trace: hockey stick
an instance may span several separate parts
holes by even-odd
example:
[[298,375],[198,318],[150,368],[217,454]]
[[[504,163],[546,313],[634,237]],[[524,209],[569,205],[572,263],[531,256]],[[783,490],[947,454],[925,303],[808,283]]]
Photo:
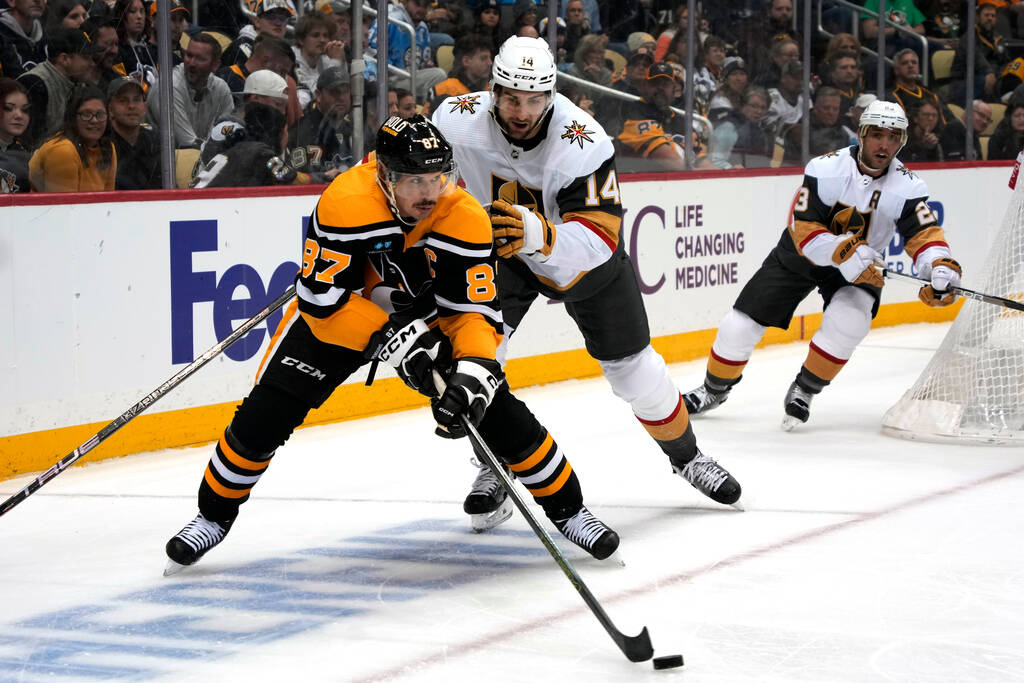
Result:
[[[640,662],[648,660],[653,656],[653,648],[646,625],[637,636],[628,636],[619,631],[569,561],[560,551],[547,531],[540,525],[529,506],[525,503],[509,476],[500,465],[497,459],[470,420],[464,415],[459,418],[467,434],[476,449],[486,464],[497,477],[517,508],[594,615],[625,656],[632,662]],[[444,385],[443,381],[435,371],[434,380],[438,387],[439,393],[443,393]]]
[[253,328],[295,296],[295,289],[293,285],[280,296],[253,317],[245,322],[223,340],[211,348],[103,428],[96,434],[58,462],[22,490],[10,497],[0,505],[0,516],[2,516],[58,475],[149,407],[222,352],[232,345]]
[[[957,286],[950,285],[948,289],[955,293],[963,297],[1019,311],[1024,311],[1024,303],[1010,299],[982,293],[972,290]],[[893,279],[899,279],[910,282],[926,285],[930,284],[930,281],[903,273],[883,268],[882,271],[883,277],[887,277]]]

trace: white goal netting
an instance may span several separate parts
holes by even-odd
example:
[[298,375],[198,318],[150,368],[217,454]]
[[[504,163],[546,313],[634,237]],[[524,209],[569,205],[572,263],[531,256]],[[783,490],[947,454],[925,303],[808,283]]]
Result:
[[[930,441],[967,441],[992,444],[1024,444],[1024,312],[968,299],[935,354],[914,385],[883,417],[883,432],[892,436]],[[965,286],[980,292],[1020,301],[1024,299],[1024,183],[1019,181],[984,266],[979,272],[968,273]]]

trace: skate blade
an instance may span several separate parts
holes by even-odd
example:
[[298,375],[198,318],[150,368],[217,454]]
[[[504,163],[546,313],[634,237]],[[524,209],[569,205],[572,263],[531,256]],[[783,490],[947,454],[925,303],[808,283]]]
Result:
[[167,565],[165,567],[163,572],[163,576],[166,577],[171,576],[178,573],[190,565],[183,565],[172,560],[168,559]]
[[731,508],[732,507],[739,511],[744,512],[745,508],[740,500],[735,502],[731,504]]
[[470,514],[470,521],[471,527],[474,533],[482,533],[498,526],[510,518],[513,512],[513,503],[511,499],[506,498],[498,509],[488,513]]
[[620,552],[620,549],[616,549],[613,553],[603,560],[600,561],[602,565],[615,566],[624,568],[626,564]]
[[799,418],[788,415],[783,417],[781,425],[782,430],[787,432],[791,431],[799,425],[804,424]]

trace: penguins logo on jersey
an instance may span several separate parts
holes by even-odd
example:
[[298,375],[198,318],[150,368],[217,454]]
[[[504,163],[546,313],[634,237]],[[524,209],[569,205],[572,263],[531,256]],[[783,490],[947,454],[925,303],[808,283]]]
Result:
[[574,119],[570,124],[564,126],[566,132],[561,135],[561,139],[568,139],[570,144],[576,142],[582,150],[584,140],[588,142],[593,142],[593,138],[589,137],[597,131],[587,130],[585,124],[581,124]]
[[20,189],[17,183],[17,177],[15,174],[0,168],[0,194],[15,193]]
[[864,214],[860,213],[855,207],[837,203],[836,208],[837,210],[833,217],[829,228],[832,233],[837,235],[841,235],[852,232],[866,239],[867,232],[870,228],[871,218],[871,212]]
[[473,114],[475,113],[475,109],[479,104],[479,99],[480,95],[475,94],[456,97],[452,103],[450,113],[468,113]]
[[492,174],[491,179],[492,190],[491,192],[492,200],[500,199],[510,203],[524,207],[545,216],[542,190],[525,186],[515,180],[508,180]]

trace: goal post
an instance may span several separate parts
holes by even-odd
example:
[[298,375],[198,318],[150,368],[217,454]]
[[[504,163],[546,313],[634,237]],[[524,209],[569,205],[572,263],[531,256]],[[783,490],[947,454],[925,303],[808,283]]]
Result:
[[[882,430],[887,435],[916,440],[967,442],[996,445],[1024,443],[1024,312],[968,299],[929,363],[915,383],[883,417]],[[1024,182],[1018,182],[984,265],[978,272],[967,274],[972,288],[1018,301],[1024,300]]]

